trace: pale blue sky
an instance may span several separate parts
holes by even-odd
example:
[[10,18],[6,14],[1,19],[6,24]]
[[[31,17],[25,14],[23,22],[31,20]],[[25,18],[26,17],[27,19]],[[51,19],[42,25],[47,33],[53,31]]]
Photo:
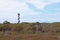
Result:
[[12,23],[17,23],[17,17],[18,11],[21,15],[21,22],[38,22],[36,21],[41,22],[60,22],[60,0],[0,0],[0,23],[1,23],[6,20]]

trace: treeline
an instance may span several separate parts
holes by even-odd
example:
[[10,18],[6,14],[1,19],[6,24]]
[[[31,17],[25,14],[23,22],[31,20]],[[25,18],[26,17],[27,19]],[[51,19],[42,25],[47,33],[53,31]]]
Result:
[[11,32],[24,33],[40,33],[53,32],[60,32],[60,22],[50,23],[38,23],[40,22],[32,23],[25,22],[19,23],[11,23],[7,21],[4,21],[3,24],[0,24],[0,32],[5,32],[3,33],[7,32]]

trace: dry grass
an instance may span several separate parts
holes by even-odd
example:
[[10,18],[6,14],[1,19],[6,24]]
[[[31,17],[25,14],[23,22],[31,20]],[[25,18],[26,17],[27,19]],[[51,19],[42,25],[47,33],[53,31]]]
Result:
[[[26,33],[22,34],[14,32],[12,32],[12,33],[7,35],[1,34],[0,35],[0,40],[60,40],[60,36],[56,34],[52,31],[51,33],[46,33],[34,34],[30,34]],[[21,24],[22,25],[18,24],[9,24],[9,28],[10,26],[13,30],[14,29],[18,27],[18,28],[22,26],[24,28],[23,32],[24,31],[26,30],[27,32],[28,28],[32,27],[31,24],[23,24],[25,25]],[[51,25],[53,26],[51,29],[55,30],[58,29],[56,30],[60,29],[60,24],[58,25],[59,24],[54,25],[56,24]],[[2,26],[4,25],[0,25],[0,27]],[[45,26],[44,25],[44,27],[45,27]],[[59,34],[60,34],[60,33],[59,32]]]
[[10,34],[6,35],[0,35],[0,40],[59,40],[57,36],[58,35],[47,34],[47,33],[35,34],[19,34],[15,33],[17,34],[12,34],[8,35]]

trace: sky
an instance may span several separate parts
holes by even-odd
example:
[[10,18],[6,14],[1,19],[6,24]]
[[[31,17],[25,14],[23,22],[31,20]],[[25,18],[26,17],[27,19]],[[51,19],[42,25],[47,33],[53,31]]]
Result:
[[21,20],[20,18],[21,22],[60,22],[60,0],[0,0],[0,23],[2,23],[7,20],[8,21],[12,23],[17,23],[18,20],[16,19],[18,18],[17,14],[20,13],[22,15],[20,16]]

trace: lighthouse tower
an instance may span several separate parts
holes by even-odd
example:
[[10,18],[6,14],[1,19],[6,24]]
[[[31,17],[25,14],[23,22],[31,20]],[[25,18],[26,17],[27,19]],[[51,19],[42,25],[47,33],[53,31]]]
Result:
[[18,23],[20,23],[20,13],[18,13]]

